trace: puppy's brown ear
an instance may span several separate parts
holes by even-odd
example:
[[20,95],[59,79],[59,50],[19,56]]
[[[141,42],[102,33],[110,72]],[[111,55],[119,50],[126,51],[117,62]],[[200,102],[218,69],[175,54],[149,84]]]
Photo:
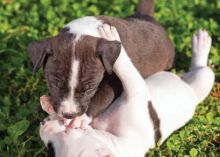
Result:
[[105,39],[99,39],[97,44],[96,51],[97,55],[100,56],[102,61],[105,68],[108,73],[108,74],[112,74],[113,68],[113,66],[120,53],[121,47],[121,43],[118,41],[109,41]]
[[42,41],[33,42],[28,45],[28,53],[34,66],[32,73],[35,74],[39,69],[41,67],[45,60],[47,55],[52,54],[52,52],[50,46],[50,39],[46,39]]
[[53,108],[53,103],[50,96],[49,96],[44,95],[40,97],[40,102],[42,109],[50,115],[56,113]]

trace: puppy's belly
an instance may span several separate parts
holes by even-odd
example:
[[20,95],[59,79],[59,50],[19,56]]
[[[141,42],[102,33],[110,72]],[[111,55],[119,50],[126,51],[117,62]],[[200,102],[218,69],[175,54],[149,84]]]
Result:
[[178,76],[171,73],[165,72],[160,72],[153,75],[147,79],[145,80],[147,84],[149,87],[150,92],[150,96],[152,100],[153,105],[155,109],[158,114],[160,121],[161,130],[162,136],[162,141],[163,141],[174,131],[178,129],[184,125],[191,119],[195,110],[197,103],[196,96],[192,88],[186,83],[178,77]]

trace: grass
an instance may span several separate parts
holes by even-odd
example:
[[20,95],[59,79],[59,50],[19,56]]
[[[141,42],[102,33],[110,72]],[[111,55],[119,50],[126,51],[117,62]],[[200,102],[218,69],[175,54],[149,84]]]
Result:
[[[137,0],[115,0],[111,1],[87,0],[82,1],[78,0],[41,0],[37,1],[31,0],[0,0],[0,75],[1,79],[0,84],[0,156],[5,157],[41,157],[45,156],[45,148],[40,140],[38,132],[39,128],[39,123],[45,116],[39,105],[39,97],[44,94],[48,93],[46,83],[41,71],[34,76],[31,75],[32,66],[27,54],[27,46],[30,41],[42,39],[57,34],[64,24],[76,18],[88,15],[105,15],[123,17],[130,15],[134,12]],[[194,117],[188,124],[172,134],[166,142],[153,149],[148,153],[147,157],[216,157],[220,156],[220,58],[220,26],[220,0],[166,0],[156,0],[155,17],[166,29],[175,46],[177,53],[177,60],[175,68],[173,70],[180,74],[187,70],[191,55],[191,37],[194,32],[201,28],[208,30],[213,39],[213,44],[210,56],[211,66],[215,72],[216,76],[216,83],[211,93],[205,101],[198,105]]]

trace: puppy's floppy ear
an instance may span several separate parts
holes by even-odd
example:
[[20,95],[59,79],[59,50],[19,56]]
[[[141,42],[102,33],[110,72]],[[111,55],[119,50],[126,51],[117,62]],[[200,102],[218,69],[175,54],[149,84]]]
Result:
[[28,53],[34,66],[32,73],[35,74],[39,69],[41,67],[45,60],[47,55],[52,54],[50,42],[49,38],[42,41],[33,42],[28,45]]
[[56,113],[53,108],[53,104],[52,106],[53,103],[50,96],[49,96],[44,95],[40,97],[40,102],[42,109],[50,115],[54,114],[55,113]]
[[113,66],[120,53],[121,47],[121,43],[118,41],[109,41],[105,39],[102,38],[98,40],[96,50],[97,55],[101,57],[103,64],[105,68],[108,73],[108,74],[112,74],[113,68]]

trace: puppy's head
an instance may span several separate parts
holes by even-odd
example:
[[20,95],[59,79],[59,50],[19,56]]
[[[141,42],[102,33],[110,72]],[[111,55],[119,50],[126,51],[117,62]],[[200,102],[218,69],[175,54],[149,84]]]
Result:
[[34,66],[33,70],[33,74],[37,72],[42,65],[44,68],[44,73],[46,77],[51,97],[54,110],[58,113],[58,115],[70,119],[78,115],[81,115],[86,112],[91,99],[94,95],[97,89],[100,82],[102,81],[104,73],[106,70],[110,75],[112,72],[113,65],[118,56],[120,52],[121,44],[117,41],[108,41],[104,39],[90,36],[88,35],[83,35],[78,39],[74,34],[69,32],[68,28],[65,28],[56,36],[44,40],[31,43],[28,48],[28,52]]

